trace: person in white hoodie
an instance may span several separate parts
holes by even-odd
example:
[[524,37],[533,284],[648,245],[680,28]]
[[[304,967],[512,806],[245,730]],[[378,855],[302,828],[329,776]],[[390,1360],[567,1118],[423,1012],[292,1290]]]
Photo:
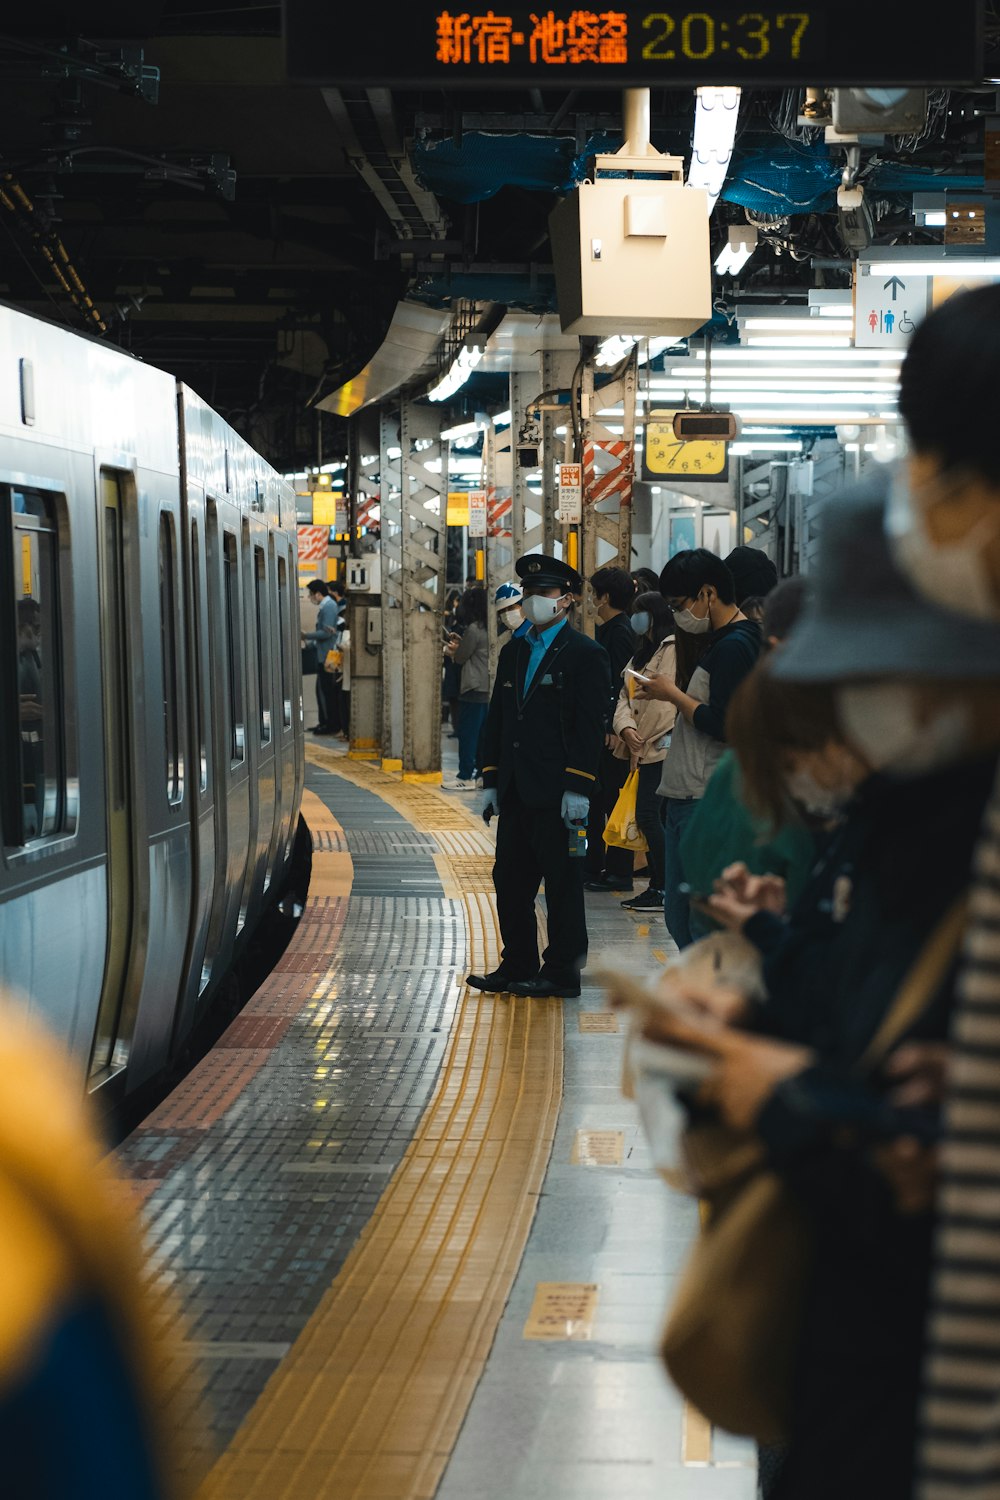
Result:
[[632,603],[630,625],[640,643],[625,672],[613,719],[613,728],[619,742],[614,755],[631,759],[631,768],[639,771],[635,822],[646,839],[649,887],[620,903],[627,910],[661,910],[664,902],[664,848],[659,787],[662,767],[676,715],[675,705],[664,701],[638,699],[634,696],[640,680],[632,672],[648,677],[665,676],[673,680],[677,666],[672,612],[659,591],[640,593]]

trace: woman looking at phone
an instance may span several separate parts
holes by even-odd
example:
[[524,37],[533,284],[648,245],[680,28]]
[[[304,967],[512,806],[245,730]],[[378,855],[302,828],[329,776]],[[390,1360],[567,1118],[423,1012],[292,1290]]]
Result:
[[631,626],[640,643],[626,670],[612,722],[623,748],[614,750],[617,757],[629,756],[631,768],[639,771],[635,822],[647,841],[648,888],[622,902],[623,908],[634,910],[662,910],[664,898],[664,853],[659,788],[662,763],[668,751],[668,738],[676,717],[674,704],[656,700],[640,700],[634,695],[642,680],[658,676],[675,677],[676,660],[672,612],[659,591],[639,594],[631,605]]

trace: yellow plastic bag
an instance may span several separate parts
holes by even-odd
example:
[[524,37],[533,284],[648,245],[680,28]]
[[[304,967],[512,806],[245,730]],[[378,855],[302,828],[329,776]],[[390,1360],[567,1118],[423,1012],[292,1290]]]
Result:
[[329,673],[334,674],[341,674],[343,669],[343,651],[339,648],[332,648],[327,651],[324,662],[324,670]]
[[604,841],[606,845],[619,847],[638,852],[646,851],[648,843],[636,824],[636,808],[639,770],[635,769],[628,776],[623,786],[604,830]]

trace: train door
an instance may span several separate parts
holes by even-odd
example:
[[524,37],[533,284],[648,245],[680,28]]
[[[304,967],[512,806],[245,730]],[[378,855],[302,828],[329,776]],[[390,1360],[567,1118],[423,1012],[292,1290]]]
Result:
[[101,610],[100,642],[105,756],[105,789],[107,828],[107,947],[98,1018],[90,1067],[91,1079],[122,1065],[126,1059],[115,1056],[132,941],[135,874],[134,859],[132,743],[130,702],[131,654],[128,627],[128,534],[125,487],[120,475],[101,469],[98,549]]

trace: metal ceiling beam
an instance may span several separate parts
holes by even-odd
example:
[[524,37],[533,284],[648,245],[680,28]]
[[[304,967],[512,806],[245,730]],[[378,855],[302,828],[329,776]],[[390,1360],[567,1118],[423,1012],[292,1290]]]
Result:
[[361,97],[348,99],[340,88],[323,88],[320,93],[336,124],[340,141],[350,163],[363,179],[402,238],[429,236],[433,239],[443,239],[448,228],[435,196],[418,185],[409,164],[396,122],[389,90],[367,89]]

